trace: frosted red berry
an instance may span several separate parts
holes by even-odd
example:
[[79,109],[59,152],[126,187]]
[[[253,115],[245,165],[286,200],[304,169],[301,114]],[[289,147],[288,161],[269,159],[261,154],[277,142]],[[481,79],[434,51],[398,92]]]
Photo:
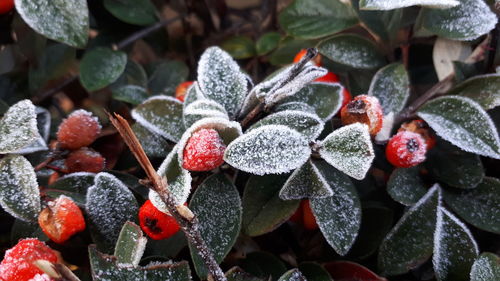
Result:
[[425,155],[427,150],[425,140],[420,134],[408,131],[402,131],[393,136],[389,141],[386,148],[386,156],[388,161],[393,165],[397,167],[403,168],[407,168],[415,166],[425,161]]
[[9,12],[14,8],[15,4],[14,5],[14,0],[0,0],[0,14],[4,14]]
[[41,228],[46,235],[53,241],[57,243],[63,243],[75,234],[84,230],[86,226],[83,215],[80,209],[73,200],[66,196],[60,196],[54,201],[50,202],[46,208],[39,214],[38,221]]
[[147,200],[139,210],[139,222],[142,229],[151,239],[158,240],[165,239],[170,237],[179,231],[180,227],[176,220],[170,215],[164,213],[159,210],[152,204],[151,200]]
[[[300,61],[305,54],[306,56],[307,50],[308,49],[303,49],[299,51],[294,58],[293,62],[296,63]],[[311,61],[317,66],[321,66],[322,65],[321,62],[322,58],[321,55],[317,54]]]
[[38,274],[43,275],[43,271],[33,264],[37,260],[46,260],[53,263],[58,262],[58,256],[55,251],[54,251],[44,243],[34,238],[22,239],[12,248],[6,251],[4,258],[0,264],[0,280],[17,281],[27,281],[33,278]]
[[176,98],[182,102],[184,102],[185,96],[189,87],[195,82],[192,81],[187,81],[180,84],[176,87],[175,96]]
[[65,160],[66,169],[68,173],[83,172],[98,173],[104,170],[105,166],[105,159],[100,153],[86,147],[83,147],[70,153]]
[[352,124],[357,122],[362,123],[368,125],[370,135],[374,136],[381,130],[383,122],[383,112],[379,102],[377,98],[373,96],[362,95],[356,96],[353,100],[346,104],[341,110],[341,120],[343,125],[347,125]]
[[183,153],[183,168],[192,171],[208,171],[216,168],[223,164],[223,157],[226,146],[216,130],[212,129],[201,129],[192,134],[185,146]]
[[404,131],[408,131],[420,134],[425,140],[427,146],[427,150],[431,149],[435,146],[436,142],[436,136],[426,122],[420,119],[416,119],[418,120],[413,120],[409,122],[403,123],[398,131],[399,132]]
[[65,148],[73,150],[86,146],[88,146],[95,141],[101,130],[101,127],[96,117],[92,116],[90,112],[83,110],[77,110],[68,116],[68,118],[64,119],[60,125],[57,134],[57,138],[62,148]]

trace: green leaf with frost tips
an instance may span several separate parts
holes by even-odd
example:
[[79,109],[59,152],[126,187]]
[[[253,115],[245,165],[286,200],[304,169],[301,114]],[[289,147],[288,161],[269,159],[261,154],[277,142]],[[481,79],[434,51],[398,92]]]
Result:
[[433,254],[433,237],[436,226],[436,219],[437,209],[440,204],[440,198],[441,188],[436,184],[414,205],[405,213],[385,238],[380,246],[378,258],[378,265],[383,274],[392,276],[403,274],[425,262]]
[[399,113],[404,107],[410,94],[410,84],[408,74],[403,64],[399,63],[393,63],[381,68],[375,75],[372,80],[368,93],[368,95],[377,97],[383,109],[385,115],[389,114],[390,112]]
[[23,100],[15,104],[9,108],[0,121],[0,154],[13,153],[31,144],[40,137],[37,126],[35,108],[31,101],[27,100]]
[[361,222],[361,206],[356,189],[349,178],[324,162],[315,162],[319,170],[330,186],[333,192],[332,196],[324,198],[311,198],[310,203],[315,218],[323,235],[331,247],[340,255],[346,255],[354,243],[359,231]]
[[479,257],[474,263],[471,270],[470,275],[470,281],[495,281],[500,280],[500,258],[496,255],[492,253],[485,252],[479,256]]
[[492,109],[500,105],[500,74],[487,74],[483,75],[475,76],[461,83],[447,93],[453,95],[458,95],[467,97],[477,102],[486,110]]
[[180,101],[172,97],[162,96],[155,96],[150,98],[132,110],[132,117],[140,124],[145,127],[150,131],[159,135],[171,141],[175,142],[179,141],[185,129],[182,117],[183,105]]
[[19,14],[26,23],[37,32],[50,39],[64,43],[77,48],[83,48],[87,44],[89,28],[89,13],[86,1],[74,0],[61,0],[57,1],[39,0],[15,0],[15,7]]
[[128,221],[123,226],[120,232],[117,242],[115,246],[114,256],[115,256],[118,264],[122,266],[131,266],[135,267],[139,265],[140,260],[144,252],[147,240],[139,226],[132,222]]
[[146,89],[140,86],[132,85],[126,85],[112,90],[112,95],[114,99],[129,103],[135,105],[137,105],[141,103],[149,97],[149,94]]
[[224,107],[218,103],[212,100],[208,99],[202,99],[194,101],[184,108],[183,115],[184,124],[186,128],[188,128],[197,121],[198,121],[204,118],[216,117],[229,119],[228,115]]
[[84,88],[89,91],[95,91],[104,88],[117,80],[124,71],[127,63],[127,57],[126,53],[119,51],[114,51],[108,48],[98,47],[85,53],[80,64],[80,80]]
[[425,195],[427,191],[426,186],[424,182],[421,178],[419,174],[420,167],[416,167],[406,168],[398,168],[393,171],[387,183],[387,191],[391,198],[400,203],[407,206],[410,206],[416,203],[421,197]]
[[434,99],[428,102],[421,107],[417,113],[439,136],[465,151],[493,158],[500,159],[500,141],[496,127],[492,120],[480,105],[468,98],[457,96],[445,96]]
[[40,196],[36,175],[34,169],[28,161],[24,157],[16,155],[10,155],[0,159],[0,204],[5,211],[18,219],[29,222],[36,222],[41,209]]
[[325,178],[323,177],[318,169],[310,159],[303,165],[294,171],[285,183],[280,191],[279,196],[282,200],[289,200],[311,198],[325,198],[333,195],[333,192]]
[[156,22],[157,18],[156,14],[157,12],[155,7],[150,0],[104,0],[103,4],[106,9],[114,16],[124,22],[132,24],[145,26],[146,25],[150,25]]
[[93,280],[121,281],[125,280],[144,281],[162,281],[166,280],[173,281],[182,281],[191,280],[191,275],[188,262],[183,261],[175,263],[154,263],[150,265],[142,267],[137,267],[123,266],[117,263],[116,257],[107,255],[102,253],[97,250],[95,245],[90,245],[88,249],[92,276]]
[[279,15],[279,22],[281,26],[289,35],[300,38],[309,39],[319,38],[336,33],[345,29],[358,23],[356,15],[350,5],[338,0],[295,0],[292,4],[288,5]]
[[381,53],[377,49],[373,42],[363,37],[352,34],[340,34],[329,38],[319,43],[318,48],[319,52],[331,60],[342,65],[358,69],[373,69],[381,66],[385,64],[385,60]]
[[288,271],[279,278],[278,281],[301,281],[306,280],[302,273],[298,270],[300,269],[293,269]]
[[454,7],[460,4],[460,2],[456,0],[404,0],[400,1],[388,0],[360,0],[360,9],[365,10],[389,10],[403,8],[417,5],[426,6],[432,6],[435,8],[442,8],[444,9]]
[[319,151],[320,156],[327,162],[334,167],[352,177],[359,180],[363,179],[368,171],[375,156],[370,136],[368,131],[368,127],[364,124],[356,123],[351,125],[345,126],[338,129],[327,136],[321,143]]
[[[224,258],[229,252],[236,241],[241,228],[242,210],[239,194],[233,183],[223,174],[219,173],[211,176],[204,181],[196,190],[190,202],[189,207],[198,218],[200,234],[206,243],[208,248],[218,263],[222,262]],[[190,251],[197,274],[202,279],[206,279],[208,274],[203,259],[199,256],[198,251],[194,245],[189,244]]]
[[442,207],[438,208],[436,230],[434,234],[434,242],[433,265],[437,280],[442,281],[469,281],[469,273],[473,263],[477,257],[479,252],[478,247],[473,237],[468,228],[451,213]]

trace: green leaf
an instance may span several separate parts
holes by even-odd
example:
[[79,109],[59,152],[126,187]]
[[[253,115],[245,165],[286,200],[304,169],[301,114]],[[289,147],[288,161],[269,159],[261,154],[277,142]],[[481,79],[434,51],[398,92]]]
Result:
[[454,7],[460,4],[460,2],[456,0],[404,0],[400,1],[388,0],[360,0],[360,8],[364,10],[389,10],[403,8],[413,6],[415,5],[432,6],[435,8],[440,8],[444,9]]
[[457,96],[446,96],[437,98],[428,102],[421,107],[417,113],[439,136],[465,151],[490,157],[500,159],[500,142],[497,130],[494,124],[490,118],[480,105],[468,98]]
[[154,263],[148,266],[142,267],[121,266],[117,261],[115,257],[106,255],[99,252],[94,245],[89,245],[89,254],[92,276],[93,280],[97,280],[120,281],[124,280],[145,281],[161,281],[165,280],[174,281],[182,281],[191,280],[191,275],[188,262],[169,263]]
[[290,102],[286,102],[278,105],[273,108],[273,111],[277,112],[286,111],[298,111],[308,113],[316,114],[316,110],[311,106],[303,102],[297,102],[294,101]]
[[[189,206],[199,220],[199,230],[210,251],[213,255],[216,261],[220,263],[232,248],[240,231],[241,225],[242,209],[239,194],[234,184],[229,181],[224,174],[219,173],[209,177],[198,187],[191,200]],[[198,251],[194,245],[189,244],[191,253],[197,274],[202,279],[206,279],[208,272],[204,264],[203,258],[199,256]]]
[[254,275],[261,278],[265,278],[267,280],[277,280],[283,274],[288,270],[285,265],[280,259],[273,255],[265,252],[253,252],[248,254],[247,254],[245,259],[241,261],[241,266],[245,271]]
[[461,83],[447,93],[453,95],[458,95],[467,97],[477,102],[486,110],[492,109],[500,105],[500,74],[487,74],[473,77]]
[[260,56],[265,55],[273,50],[278,47],[279,41],[281,40],[281,36],[282,35],[277,32],[268,32],[264,34],[257,40],[256,45],[257,56],[258,55]]
[[483,230],[495,233],[500,234],[500,180],[495,178],[485,177],[481,183],[475,188],[471,190],[464,190],[444,189],[444,198],[446,202],[451,208],[455,212],[462,218],[469,223]]
[[436,230],[434,234],[434,244],[433,265],[437,280],[442,281],[469,281],[469,273],[473,263],[477,257],[479,252],[478,247],[469,229],[452,214],[445,209],[440,207],[437,214],[437,221]]
[[225,275],[228,281],[264,281],[264,279],[259,278],[252,275],[248,273],[243,271],[241,268],[237,267],[233,267],[225,273]]
[[40,195],[36,175],[34,169],[28,161],[24,157],[16,155],[10,155],[1,159],[0,160],[0,204],[6,212],[18,219],[29,222],[36,222],[40,211],[41,211]]
[[331,165],[341,171],[354,178],[359,180],[363,179],[368,171],[375,156],[370,136],[368,131],[368,127],[364,124],[358,123],[342,127],[329,134],[322,142],[319,151],[320,156]]
[[144,127],[139,124],[140,123],[135,123],[132,127],[132,129],[136,135],[144,149],[146,153],[149,157],[161,158],[166,157],[171,150],[170,148],[171,146],[166,140],[159,135],[151,132]]
[[393,63],[381,68],[375,75],[372,80],[368,94],[369,95],[374,96],[378,98],[383,109],[385,116],[391,112],[398,113],[404,108],[410,94],[410,83],[408,74],[403,64],[399,63]]
[[147,239],[143,234],[142,230],[139,226],[132,222],[126,222],[123,226],[118,237],[117,242],[115,246],[114,256],[116,257],[117,263],[121,266],[130,266],[137,267],[146,247]]
[[124,22],[137,25],[151,25],[157,21],[156,12],[157,12],[155,6],[148,0],[104,0],[103,4],[106,9],[113,15]]
[[397,275],[405,273],[425,262],[433,254],[433,236],[436,225],[436,215],[438,206],[440,203],[440,187],[436,184],[414,205],[405,213],[386,237],[380,246],[378,258],[378,264],[380,269],[384,275]]
[[492,253],[486,253],[481,254],[481,255],[474,263],[471,270],[470,275],[470,281],[494,281],[500,279],[500,258],[496,255]]
[[26,23],[37,32],[48,38],[64,43],[77,48],[83,48],[87,43],[89,27],[89,14],[86,1],[72,0],[49,1],[45,0],[15,0],[15,7],[19,14]]
[[173,97],[163,96],[155,96],[150,98],[132,110],[132,117],[141,125],[145,127],[150,131],[159,135],[171,141],[175,142],[179,141],[185,129],[182,117],[183,103]]
[[427,191],[426,186],[419,174],[420,167],[416,167],[408,168],[399,168],[394,170],[391,175],[387,183],[387,191],[391,198],[400,203],[404,205],[409,206],[413,205],[421,198],[425,195]]
[[73,48],[63,44],[53,44],[44,49],[41,57],[40,57],[35,65],[30,67],[29,76],[29,85],[31,91],[36,92],[45,86],[50,80],[59,78],[65,75],[70,69],[76,58],[76,50]]
[[319,264],[314,262],[304,262],[300,264],[298,268],[302,274],[303,274],[307,281],[331,281],[333,280],[330,276],[328,272]]
[[288,219],[297,209],[301,200],[283,200],[279,198],[279,192],[288,177],[281,175],[274,175],[258,176],[252,175],[247,182],[243,195],[243,206],[242,229],[245,234],[251,236],[258,236],[272,231],[278,227]]
[[157,64],[154,68],[154,70],[150,76],[150,79],[148,83],[148,87],[151,93],[155,95],[159,95],[161,94],[166,95],[173,96],[178,85],[183,82],[187,80],[189,74],[189,70],[185,63],[178,61],[168,61]]
[[187,106],[184,106],[183,115],[184,124],[186,128],[188,128],[197,121],[198,121],[204,118],[216,117],[229,119],[228,115],[224,107],[218,103],[212,100],[206,99],[201,99],[194,101]]
[[[466,41],[473,40],[487,33],[493,29],[498,21],[497,17],[483,0],[457,0],[461,4],[449,9],[436,9],[426,8],[422,9],[418,17],[415,25],[416,35],[420,35],[425,36],[429,34],[434,34],[445,38],[457,40],[462,40]],[[473,19],[470,15],[474,15]]]
[[352,34],[339,34],[320,42],[318,46],[318,49],[320,53],[329,59],[344,66],[360,69],[373,69],[381,66],[385,64],[385,60],[381,53],[377,49],[373,42],[363,37]]
[[295,56],[301,49],[312,47],[316,44],[316,41],[306,40],[299,39],[291,37],[285,37],[279,42],[279,46],[275,51],[270,54],[270,63],[273,65],[284,65],[292,63]]
[[345,255],[352,246],[358,234],[360,228],[361,218],[361,208],[358,196],[354,186],[348,177],[333,168],[324,162],[316,162],[317,167],[330,186],[333,192],[332,196],[324,198],[311,198],[310,202],[312,210],[321,231],[326,240],[339,255]]
[[124,71],[127,63],[127,56],[124,52],[118,51],[114,51],[108,48],[98,47],[85,53],[80,65],[80,79],[82,86],[89,91],[95,91],[104,88],[117,80]]
[[355,13],[349,5],[337,0],[296,0],[279,14],[279,22],[282,28],[290,35],[296,37],[309,39],[322,37],[336,33],[356,24],[357,20]]
[[17,243],[20,239],[31,238],[35,238],[41,241],[47,242],[46,241],[50,240],[42,230],[39,225],[37,221],[36,222],[30,221],[32,222],[27,222],[22,220],[16,219],[14,222],[10,231],[10,240],[12,244]]
[[278,280],[279,281],[301,281],[306,280],[302,273],[297,269],[292,269],[283,274]]
[[86,196],[88,188],[92,186],[94,182],[95,174],[93,173],[80,172],[78,173],[72,173],[64,176],[58,179],[57,181],[50,185],[46,192],[47,195],[53,198],[57,198],[62,194],[67,196],[74,200],[76,204],[82,207],[85,207],[86,201]]
[[323,198],[332,196],[333,192],[325,178],[323,177],[318,169],[310,159],[303,165],[294,171],[285,183],[279,193],[279,197],[284,200],[289,200],[311,198]]
[[35,108],[31,101],[27,100],[23,100],[15,104],[9,108],[0,121],[0,154],[13,153],[31,144],[40,137],[37,126]]
[[361,0],[354,0],[350,2],[357,13],[360,20],[371,32],[376,34],[385,44],[392,44],[395,40],[397,36],[397,32],[402,25],[403,15],[403,9],[398,9],[387,11],[366,10],[359,7]]
[[255,44],[253,40],[246,36],[233,36],[223,42],[220,47],[231,55],[235,59],[243,59],[250,58],[256,55]]
[[112,90],[112,97],[117,100],[129,103],[135,105],[137,105],[143,102],[149,97],[149,95],[148,91],[144,88],[140,86],[132,85],[126,85]]

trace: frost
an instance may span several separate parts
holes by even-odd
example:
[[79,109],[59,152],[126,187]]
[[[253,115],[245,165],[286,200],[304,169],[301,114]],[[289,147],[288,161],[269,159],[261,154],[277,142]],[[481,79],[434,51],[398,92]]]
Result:
[[50,131],[51,117],[49,111],[41,107],[36,106],[36,115],[37,125],[38,131],[40,135],[35,141],[22,149],[15,152],[17,154],[27,154],[35,152],[44,151],[48,150],[47,142],[49,138]]
[[316,110],[311,106],[303,102],[288,102],[281,104],[277,105],[274,109],[275,112],[285,111],[288,110],[295,111],[299,111],[316,114]]
[[321,133],[323,129],[324,124],[320,118],[314,113],[310,113],[298,111],[286,110],[269,115],[264,118],[260,120],[249,128],[247,132],[266,125],[284,125],[290,128],[295,130],[300,133],[306,138],[311,141],[316,139]]
[[410,84],[408,75],[403,64],[398,63],[394,63],[381,68],[372,79],[369,89],[368,95],[377,97],[381,105],[385,115],[389,114],[391,112],[398,114],[404,107],[410,94]]
[[500,276],[500,258],[496,255],[492,253],[483,253],[474,263],[471,270],[470,275],[470,281],[495,281],[499,280]]
[[306,280],[305,276],[297,269],[292,269],[283,274],[278,280],[279,281],[302,281]]
[[427,190],[425,184],[421,178],[419,174],[420,167],[416,167],[408,168],[399,168],[394,170],[391,175],[387,183],[387,191],[391,198],[398,202],[407,206],[410,206],[416,203],[420,198],[426,194]]
[[477,102],[486,110],[492,109],[500,105],[500,76],[497,72],[496,74],[491,74],[481,75],[475,76],[461,83],[454,88],[448,92],[448,94],[465,96],[470,98]]
[[114,256],[117,258],[118,266],[131,266],[135,267],[139,265],[140,260],[143,255],[146,246],[147,240],[139,226],[131,222],[126,222],[123,226],[120,232],[115,248]]
[[333,192],[328,183],[315,165],[311,161],[307,161],[304,165],[294,171],[285,183],[278,196],[283,200],[289,200],[309,198],[325,198],[333,195]]
[[331,165],[341,171],[354,178],[359,180],[363,179],[368,171],[375,156],[372,144],[368,130],[368,127],[364,124],[356,123],[351,125],[345,126],[338,129],[327,136],[323,141],[319,150],[319,154]]
[[39,134],[37,126],[35,108],[31,101],[27,100],[23,100],[11,106],[0,121],[0,154],[12,153],[28,146],[41,137]]
[[199,87],[199,86],[198,82],[195,81],[187,90],[185,96],[183,105],[184,109],[193,102],[202,99],[207,99]]
[[500,139],[496,128],[492,120],[480,105],[468,98],[457,96],[445,96],[433,100],[425,104],[418,112],[418,116],[425,120],[429,125],[439,136],[466,151],[494,158],[500,159]]
[[449,8],[454,7],[460,4],[460,2],[456,0],[361,0],[359,5],[361,10],[389,10],[407,7],[418,5],[430,6],[442,8]]
[[246,133],[229,144],[225,152],[224,159],[227,163],[236,168],[243,171],[259,175],[284,173],[294,169],[305,163],[309,157],[311,153],[308,142],[301,134],[294,130],[282,125],[266,125]]
[[437,210],[437,218],[436,229],[434,235],[434,245],[433,266],[438,281],[448,280],[453,281],[462,280],[466,281],[473,263],[479,252],[478,247],[472,235],[466,226],[461,222],[452,214],[445,209],[441,207]]
[[395,117],[393,112],[390,112],[390,113],[384,116],[383,118],[382,127],[375,137],[376,142],[384,142],[390,139],[392,131],[394,124],[394,119]]
[[205,118],[216,117],[229,119],[228,115],[226,111],[223,106],[216,102],[212,100],[206,99],[201,99],[193,102],[186,107],[184,107],[183,116],[184,124],[186,128],[188,128],[197,121]]
[[236,117],[248,92],[246,75],[241,72],[237,63],[233,60],[229,54],[217,47],[210,47],[202,55],[198,63],[198,83],[201,90],[206,97],[215,101],[224,106],[231,118]]
[[181,102],[173,97],[165,96],[155,96],[148,99],[143,103],[132,110],[132,117],[140,124],[152,132],[162,136],[171,141],[178,142],[184,131],[185,130],[182,118],[182,112],[183,106]]

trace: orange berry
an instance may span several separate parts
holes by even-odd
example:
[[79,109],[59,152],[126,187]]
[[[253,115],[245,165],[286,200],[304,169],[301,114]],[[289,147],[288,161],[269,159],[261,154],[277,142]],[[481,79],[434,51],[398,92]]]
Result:
[[4,14],[9,12],[14,8],[15,4],[14,5],[14,0],[0,0],[0,14]]
[[83,110],[77,110],[68,116],[68,118],[64,119],[60,125],[57,134],[57,138],[62,148],[66,148],[72,150],[87,146],[94,142],[101,131],[101,127],[96,117],[93,117],[90,112]]
[[175,97],[182,102],[184,102],[185,96],[189,87],[195,82],[193,81],[187,81],[180,84],[176,87],[175,93]]
[[[294,58],[293,62],[295,63],[299,62],[302,58],[307,52],[307,49],[303,49],[299,51]],[[312,59],[312,62],[317,66],[321,66],[321,55],[318,54],[317,56]]]
[[98,173],[104,170],[105,166],[105,160],[100,153],[86,147],[84,147],[77,150],[71,152],[68,156],[65,161],[65,165],[68,173],[83,172]]
[[347,125],[352,124],[357,122],[362,123],[368,125],[370,134],[373,136],[377,134],[381,130],[383,121],[383,112],[379,102],[377,98],[373,96],[361,95],[356,97],[341,109],[341,120],[343,125]]
[[192,134],[192,135],[187,142],[183,152],[183,161],[182,168],[192,171],[208,171],[216,168],[223,164],[223,157],[226,146],[216,130],[212,129],[201,129]]
[[310,200],[302,200],[301,204],[303,211],[303,223],[305,228],[309,230],[315,230],[319,228],[311,208],[310,205]]
[[164,213],[159,210],[152,204],[151,200],[147,200],[144,204],[139,211],[139,219],[140,225],[143,231],[151,238],[155,240],[159,240],[169,238],[180,230],[180,227],[176,220],[170,215]]
[[404,131],[408,131],[420,134],[425,140],[427,146],[427,150],[431,149],[435,146],[436,142],[436,137],[426,122],[420,119],[416,119],[418,120],[413,120],[409,122],[403,123],[398,131],[399,132]]
[[403,168],[407,168],[415,166],[425,161],[425,155],[427,150],[424,138],[420,134],[408,131],[403,131],[398,133],[390,139],[387,145],[386,150],[386,156],[388,161],[393,165],[397,167]]
[[328,72],[327,74],[314,80],[314,82],[332,83],[336,83],[340,81],[337,75],[332,72]]

